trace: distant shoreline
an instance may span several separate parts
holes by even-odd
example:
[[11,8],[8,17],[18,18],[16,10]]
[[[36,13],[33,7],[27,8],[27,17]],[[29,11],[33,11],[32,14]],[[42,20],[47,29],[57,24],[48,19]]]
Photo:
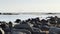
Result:
[[0,13],[0,15],[15,15],[26,14],[30,14],[41,15],[51,15],[60,14],[60,13],[41,13],[35,12],[32,12],[28,13]]
[[19,13],[0,13],[0,15],[19,15]]

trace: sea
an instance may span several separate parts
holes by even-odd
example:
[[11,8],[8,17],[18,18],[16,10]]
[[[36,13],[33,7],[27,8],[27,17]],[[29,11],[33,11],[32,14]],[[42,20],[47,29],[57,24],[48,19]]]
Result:
[[40,15],[36,14],[21,14],[17,15],[0,15],[0,21],[4,21],[9,22],[9,21],[13,22],[17,19],[26,20],[30,18],[30,19],[33,18],[39,17],[41,19],[48,19],[45,17],[52,16],[56,16],[60,17],[60,14],[54,14],[56,15],[52,14],[54,15],[50,14],[38,14]]

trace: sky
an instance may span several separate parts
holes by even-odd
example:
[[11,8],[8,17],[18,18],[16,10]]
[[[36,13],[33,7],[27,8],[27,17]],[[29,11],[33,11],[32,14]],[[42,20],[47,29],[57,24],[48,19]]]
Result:
[[23,12],[58,12],[59,14],[60,10],[60,0],[0,0],[0,12],[18,12],[16,13]]

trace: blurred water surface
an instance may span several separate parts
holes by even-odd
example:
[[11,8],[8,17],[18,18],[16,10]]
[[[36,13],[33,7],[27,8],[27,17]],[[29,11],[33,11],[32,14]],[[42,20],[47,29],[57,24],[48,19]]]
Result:
[[27,14],[22,14],[18,15],[0,15],[0,21],[8,21],[6,22],[11,21],[12,21],[12,22],[16,20],[17,19],[25,20],[29,18],[34,18],[39,17],[40,19],[44,19],[49,16],[56,16],[60,17],[60,15],[54,14],[56,15],[39,15]]

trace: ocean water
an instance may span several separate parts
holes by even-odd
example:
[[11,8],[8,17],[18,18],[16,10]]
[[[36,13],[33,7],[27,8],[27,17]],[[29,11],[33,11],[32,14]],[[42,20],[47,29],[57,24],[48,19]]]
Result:
[[60,17],[60,15],[39,15],[27,14],[22,14],[18,15],[0,15],[0,21],[6,21],[7,22],[12,21],[12,22],[16,20],[17,19],[25,20],[29,18],[34,18],[39,17],[41,19],[46,19],[46,17],[51,16],[56,16]]

